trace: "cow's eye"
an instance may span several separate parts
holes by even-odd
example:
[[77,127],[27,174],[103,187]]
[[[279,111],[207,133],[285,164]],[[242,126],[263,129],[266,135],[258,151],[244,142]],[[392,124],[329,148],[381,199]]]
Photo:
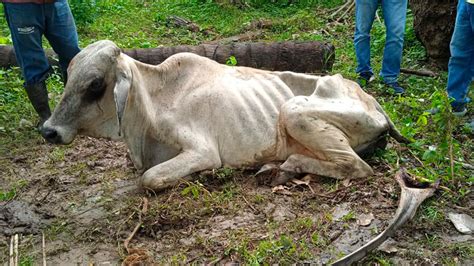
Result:
[[86,91],[84,95],[84,99],[85,101],[90,103],[91,102],[97,101],[103,96],[105,91],[105,87],[106,87],[103,79],[95,79],[89,86]]

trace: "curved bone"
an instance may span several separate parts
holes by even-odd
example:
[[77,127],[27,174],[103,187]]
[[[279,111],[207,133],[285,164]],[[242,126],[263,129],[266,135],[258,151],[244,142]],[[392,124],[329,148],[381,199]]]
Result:
[[336,261],[331,265],[349,265],[362,259],[370,252],[379,246],[388,238],[394,234],[396,230],[402,226],[403,224],[414,216],[419,205],[427,198],[433,195],[439,184],[439,180],[430,186],[422,186],[413,184],[413,181],[402,167],[395,177],[401,188],[401,193],[399,205],[394,218],[388,227],[382,233],[366,244],[350,254]]

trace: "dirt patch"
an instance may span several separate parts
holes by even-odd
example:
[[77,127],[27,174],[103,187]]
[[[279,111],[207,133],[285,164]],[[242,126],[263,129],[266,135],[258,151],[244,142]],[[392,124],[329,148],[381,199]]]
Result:
[[[285,187],[291,194],[274,194],[269,183],[252,178],[257,169],[239,170],[223,169],[196,175],[197,182],[183,181],[172,189],[156,194],[147,194],[136,187],[137,174],[132,167],[123,144],[81,137],[70,146],[51,146],[38,140],[29,148],[14,150],[0,159],[2,170],[0,184],[3,191],[16,187],[14,199],[0,204],[0,263],[6,263],[11,234],[20,234],[20,254],[25,262],[41,263],[41,233],[45,234],[47,259],[49,264],[117,264],[130,257],[122,244],[138,224],[138,229],[128,246],[145,254],[148,260],[157,263],[226,263],[235,262],[258,263],[285,263],[308,262],[324,264],[358,248],[385,228],[395,212],[400,191],[393,177],[394,171],[382,162],[375,160],[370,162],[376,169],[377,174],[372,178],[345,183],[326,178],[314,177],[309,186],[288,182]],[[394,263],[445,263],[448,257],[450,262],[469,263],[473,262],[472,237],[459,234],[444,215],[453,208],[472,216],[472,194],[451,207],[438,193],[434,199],[421,207],[418,215],[392,238],[390,245],[370,255],[364,263],[387,261]],[[148,212],[141,215],[143,196],[149,200]],[[439,213],[435,218],[430,217],[433,205]]]
[[44,212],[39,211],[36,207],[21,201],[13,200],[0,205],[0,233],[7,236],[11,236],[15,234],[36,234],[40,232],[40,230],[49,224],[52,217],[48,214]]

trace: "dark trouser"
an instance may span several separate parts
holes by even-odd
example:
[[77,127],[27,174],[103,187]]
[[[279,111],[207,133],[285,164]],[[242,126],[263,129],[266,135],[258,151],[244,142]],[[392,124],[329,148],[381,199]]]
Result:
[[78,37],[72,13],[66,0],[57,0],[56,2],[48,4],[42,4],[24,3],[20,4],[14,3],[4,3],[4,8],[7,22],[10,29],[17,60],[21,68],[25,81],[25,87],[29,98],[42,120],[50,116],[50,112],[48,104],[47,91],[44,82],[48,75],[51,69],[44,51],[42,47],[42,39],[43,35],[47,38],[53,49],[58,54],[61,71],[64,75],[71,60],[80,50],[78,43]]
[[467,96],[470,84],[474,75],[474,5],[465,2],[465,0],[460,0],[458,4],[457,16],[453,35],[451,40],[450,47],[451,55],[448,66],[448,75],[447,90],[449,97],[454,99],[452,106],[455,111],[462,111],[470,100]]

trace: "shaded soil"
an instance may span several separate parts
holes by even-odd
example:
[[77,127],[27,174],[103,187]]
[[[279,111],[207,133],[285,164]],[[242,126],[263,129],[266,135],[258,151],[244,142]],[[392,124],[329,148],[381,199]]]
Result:
[[[284,262],[288,263],[305,262],[325,264],[356,249],[385,229],[395,212],[400,191],[393,177],[395,170],[378,159],[368,161],[376,169],[376,175],[365,180],[355,180],[348,183],[320,177],[312,177],[310,187],[288,182],[282,194],[272,192],[270,176],[257,179],[253,177],[257,169],[207,171],[195,177],[195,182],[184,181],[172,189],[152,195],[135,187],[138,176],[126,155],[124,144],[81,137],[69,146],[50,146],[38,138],[0,158],[1,175],[0,187],[4,192],[16,187],[16,195],[9,201],[0,202],[0,264],[7,263],[11,235],[20,234],[19,252],[22,260],[36,264],[41,262],[41,235],[45,235],[47,260],[50,265],[120,264],[136,262],[173,263]],[[469,264],[473,263],[472,236],[459,234],[447,218],[448,210],[473,215],[473,193],[453,204],[438,193],[422,206],[414,219],[406,225],[382,248],[368,257],[363,263],[380,263],[387,260],[395,264],[410,262],[432,264],[453,262]],[[128,245],[128,252],[123,243],[138,224],[138,229]],[[439,213],[432,216],[432,208]],[[397,150],[397,145],[388,145]]]

